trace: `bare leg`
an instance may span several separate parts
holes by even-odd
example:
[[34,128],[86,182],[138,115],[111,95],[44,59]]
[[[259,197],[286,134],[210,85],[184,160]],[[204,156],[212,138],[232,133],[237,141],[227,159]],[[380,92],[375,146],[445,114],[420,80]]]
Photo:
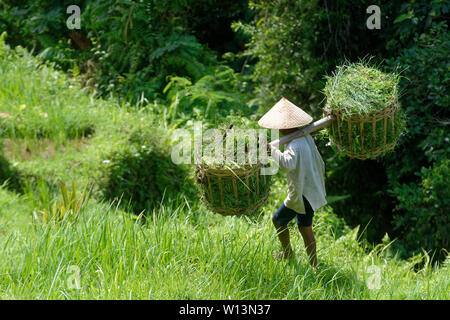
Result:
[[285,258],[287,258],[292,257],[293,253],[293,251],[290,242],[290,237],[289,230],[287,226],[282,226],[277,222],[275,218],[272,218],[273,223],[277,231],[277,234],[282,246],[284,259]]
[[313,233],[312,226],[308,227],[304,227],[298,226],[300,232],[303,238],[307,253],[310,260],[309,261],[310,265],[315,268],[318,266],[316,254],[316,245],[315,238]]

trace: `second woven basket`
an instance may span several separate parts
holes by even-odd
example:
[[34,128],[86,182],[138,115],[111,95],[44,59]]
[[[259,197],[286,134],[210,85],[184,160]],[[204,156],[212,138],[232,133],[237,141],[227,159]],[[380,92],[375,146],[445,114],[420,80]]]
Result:
[[224,167],[222,168],[213,168],[203,165],[198,165],[196,170],[197,180],[201,187],[202,193],[201,199],[210,210],[221,215],[234,215],[238,216],[245,215],[250,215],[256,211],[267,200],[270,189],[270,175],[260,175],[261,164],[255,164],[236,169]]

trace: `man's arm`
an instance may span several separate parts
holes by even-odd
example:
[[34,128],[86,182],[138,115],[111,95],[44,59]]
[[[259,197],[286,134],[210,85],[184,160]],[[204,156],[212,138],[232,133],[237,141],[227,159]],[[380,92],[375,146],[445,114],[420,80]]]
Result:
[[284,152],[282,152],[277,148],[270,145],[269,144],[270,148],[272,157],[279,163],[280,167],[281,168],[286,171],[290,171],[296,168],[297,162],[297,156],[293,149],[288,146],[286,148]]

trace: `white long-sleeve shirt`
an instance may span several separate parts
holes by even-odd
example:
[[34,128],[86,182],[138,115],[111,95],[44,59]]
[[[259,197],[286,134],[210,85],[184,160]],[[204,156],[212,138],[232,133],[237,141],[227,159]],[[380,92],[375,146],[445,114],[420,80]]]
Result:
[[310,134],[293,140],[286,146],[284,153],[275,147],[271,147],[272,157],[278,162],[281,169],[286,172],[288,185],[288,195],[284,202],[285,206],[299,213],[305,213],[305,209],[302,197],[302,194],[307,199],[314,211],[326,204],[325,177],[325,166],[322,158]]

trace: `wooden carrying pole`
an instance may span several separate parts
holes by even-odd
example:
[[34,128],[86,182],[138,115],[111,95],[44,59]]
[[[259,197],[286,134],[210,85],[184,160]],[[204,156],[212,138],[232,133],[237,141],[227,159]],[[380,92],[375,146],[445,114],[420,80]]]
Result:
[[276,147],[283,145],[288,143],[294,139],[304,136],[310,133],[326,127],[330,126],[335,117],[332,115],[330,115],[326,117],[316,121],[313,123],[303,128],[289,134],[277,140],[272,141],[270,144],[271,146]]

